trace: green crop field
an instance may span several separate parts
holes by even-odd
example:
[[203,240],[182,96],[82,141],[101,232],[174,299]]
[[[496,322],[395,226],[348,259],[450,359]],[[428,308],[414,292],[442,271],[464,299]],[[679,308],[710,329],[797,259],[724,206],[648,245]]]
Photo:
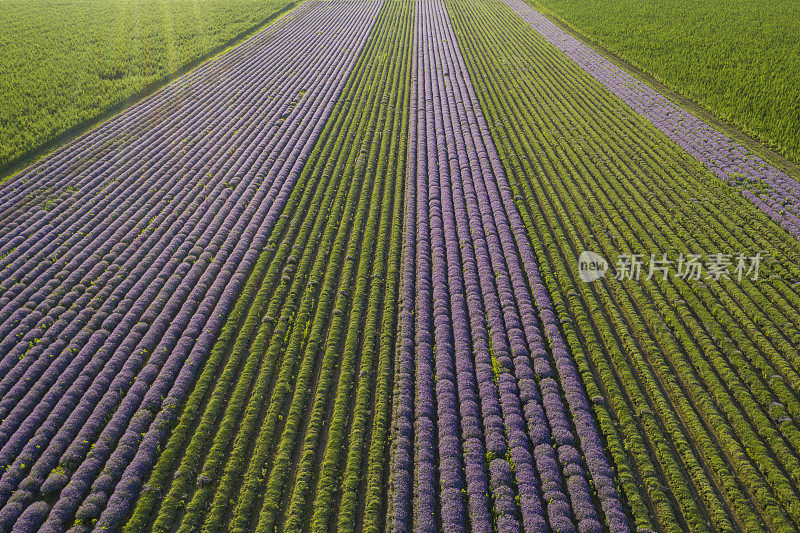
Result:
[[800,3],[793,0],[759,1],[755,0],[735,0],[723,2],[716,0],[595,0],[528,0],[531,5],[550,13],[604,48],[628,61],[678,92],[699,103],[718,116],[754,135],[796,162],[800,160],[800,22]]
[[289,4],[291,0],[68,0],[56,2],[43,2],[36,0],[3,0],[0,10],[0,164],[0,176],[10,164],[71,128],[91,120],[149,86],[166,78],[184,66],[271,18]]

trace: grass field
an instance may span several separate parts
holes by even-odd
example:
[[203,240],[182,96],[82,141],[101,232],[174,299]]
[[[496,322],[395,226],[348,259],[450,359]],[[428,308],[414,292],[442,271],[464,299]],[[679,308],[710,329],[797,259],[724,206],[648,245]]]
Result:
[[0,12],[0,162],[0,175],[14,162],[69,129],[91,120],[154,83],[161,81],[181,68],[265,21],[289,4],[291,0],[67,0],[60,2],[41,2],[37,0],[4,0]]
[[661,82],[703,106],[721,118],[743,129],[796,162],[800,161],[800,38],[800,3],[790,0],[765,1],[751,0],[734,0],[722,3],[716,0],[618,0],[528,0],[531,5],[553,15],[596,43],[653,76]]

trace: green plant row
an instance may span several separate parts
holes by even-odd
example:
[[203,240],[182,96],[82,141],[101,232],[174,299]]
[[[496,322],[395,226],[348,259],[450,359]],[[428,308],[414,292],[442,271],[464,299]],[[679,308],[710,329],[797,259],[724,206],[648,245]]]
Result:
[[[733,190],[709,174],[646,121],[636,115],[541,38],[501,1],[446,1],[469,70],[548,287],[613,460],[619,485],[637,526],[663,530],[794,529],[800,520],[797,468],[800,459],[798,357],[800,317],[797,313],[800,245]],[[612,263],[619,254],[666,254],[675,260],[680,253],[763,253],[759,280],[685,280],[675,277],[646,279],[620,281],[611,276],[590,284],[578,279],[577,256],[584,250],[594,250]]]
[[385,6],[322,135],[306,165],[268,248],[264,251],[181,416],[126,527],[127,531],[192,531],[298,529],[326,530],[331,527],[380,530],[385,512],[384,476],[392,384],[391,374],[396,322],[400,259],[413,4],[390,0]]

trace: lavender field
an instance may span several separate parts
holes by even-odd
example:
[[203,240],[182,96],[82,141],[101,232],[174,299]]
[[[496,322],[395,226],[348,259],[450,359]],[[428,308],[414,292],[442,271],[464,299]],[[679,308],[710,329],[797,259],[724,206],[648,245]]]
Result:
[[205,531],[792,531],[800,522],[800,174],[735,141],[601,55],[520,0],[306,0],[231,50],[203,64],[0,183],[0,531]]

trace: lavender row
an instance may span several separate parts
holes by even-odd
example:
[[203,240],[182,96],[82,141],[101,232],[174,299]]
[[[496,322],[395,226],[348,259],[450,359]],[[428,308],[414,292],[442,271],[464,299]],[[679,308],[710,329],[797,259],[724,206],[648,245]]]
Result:
[[[238,202],[237,202],[235,197],[232,202],[231,199],[228,199],[228,203],[224,207],[228,209],[236,205],[236,203],[242,203],[241,197]],[[210,213],[211,217],[207,216],[204,221],[206,223],[216,220],[214,213]],[[131,249],[140,249],[139,244],[140,243],[134,242],[134,247]],[[178,240],[173,238],[172,240],[166,242],[173,243]],[[37,344],[37,348],[41,347],[42,343]],[[204,220],[201,216],[198,220]],[[129,275],[127,281],[130,281],[130,277]],[[28,379],[25,381],[32,381],[34,380]],[[168,294],[172,291],[167,291]],[[5,401],[9,398],[4,398]],[[212,253],[216,251],[213,249]],[[190,225],[191,228],[194,225]],[[129,244],[128,242],[123,244]],[[14,368],[20,368],[18,366]],[[186,227],[182,225],[181,227]],[[62,287],[64,285],[62,282]],[[71,273],[74,274],[74,271]],[[166,254],[162,254],[162,256]],[[119,311],[119,309],[116,310]],[[27,377],[30,378],[30,376]]]
[[[77,237],[69,225],[86,212],[80,208],[90,202],[98,203],[98,193],[106,200],[133,190],[148,192],[137,180],[143,175],[150,178],[157,168],[162,176],[167,171],[181,174],[197,172],[216,155],[227,152],[248,139],[241,129],[247,127],[254,131],[279,125],[282,115],[274,105],[283,105],[285,113],[298,103],[269,88],[277,81],[286,90],[296,91],[305,82],[285,66],[292,54],[281,52],[276,39],[267,39],[247,56],[240,58],[238,68],[234,70],[223,64],[218,67],[227,73],[224,83],[216,84],[203,80],[203,98],[193,91],[177,92],[164,103],[154,96],[154,102],[146,101],[119,118],[119,122],[128,122],[128,115],[148,115],[138,111],[140,107],[172,111],[157,123],[134,121],[130,124],[124,141],[117,142],[111,154],[85,172],[57,168],[47,175],[52,179],[63,178],[56,188],[74,188],[70,205],[57,206],[36,224],[27,227],[24,234],[16,237],[2,250],[13,251],[2,259],[0,279],[10,278],[18,281],[25,272],[31,280],[30,264],[44,267],[35,260],[65,251],[76,253]],[[269,65],[257,64],[260,53],[284,58]],[[266,122],[253,121],[250,112],[262,105]],[[92,214],[94,224],[119,213],[106,211]],[[202,164],[192,159],[191,155],[203,151]],[[231,168],[209,168],[209,176]],[[207,138],[210,134],[222,135],[212,145]],[[171,158],[171,167],[163,164],[164,158]],[[236,169],[246,162],[240,157]],[[73,241],[65,244],[62,240],[72,237]],[[250,144],[250,151],[258,146]],[[137,197],[137,205],[144,203]],[[218,128],[223,122],[226,128]],[[61,212],[69,212],[68,218]],[[96,141],[101,146],[107,143]],[[155,188],[163,193],[165,189]],[[29,191],[26,196],[35,195]]]
[[[627,527],[586,398],[559,332],[507,182],[480,110],[444,6],[441,2],[422,1],[418,3],[415,38],[415,90],[411,116],[407,225],[405,252],[404,295],[397,374],[397,404],[393,466],[393,530],[442,528],[455,531],[464,527],[467,513],[472,530],[493,530],[492,520],[501,531],[600,530],[603,519],[617,531]],[[597,512],[588,480],[597,485],[603,514]]]
[[751,152],[741,145],[665,97],[562,29],[531,7],[523,0],[505,0],[507,4],[548,41],[554,45],[591,76],[708,168],[719,178],[742,190],[742,194],[750,200],[761,210],[795,237],[800,238],[800,183]]
[[[178,404],[189,388],[252,265],[261,250],[368,35],[380,5],[373,2],[307,3],[285,21],[121,115],[111,138],[112,151],[89,157],[68,147],[54,155],[40,186],[33,177],[17,180],[3,198],[32,196],[25,186],[70,188],[75,198],[38,217],[28,229],[2,234],[11,251],[4,259],[2,277],[9,281],[2,302],[5,333],[3,368],[0,433],[2,463],[9,465],[0,479],[0,527],[44,523],[44,530],[62,531],[77,515],[84,529],[98,517],[146,435],[147,453],[137,455],[136,468],[125,476],[145,476]],[[103,514],[110,524],[127,510],[136,483],[123,477],[123,491],[115,494],[115,508]],[[31,207],[7,210],[7,220]],[[88,171],[79,170],[96,163],[98,158],[106,161]],[[352,30],[345,35],[336,30],[345,26]]]
[[[523,309],[522,316],[529,339],[536,339],[535,348],[532,352],[534,368],[547,405],[547,394],[557,395],[556,378],[564,400],[560,404],[566,407],[578,442],[559,449],[559,461],[564,466],[568,483],[573,483],[571,489],[579,493],[586,489],[575,487],[580,481],[570,476],[582,462],[578,456],[582,455],[601,504],[604,517],[604,526],[614,531],[628,531],[628,523],[613,480],[614,475],[604,451],[600,434],[592,415],[591,407],[565,340],[558,325],[559,321],[538,268],[534,253],[526,234],[525,226],[514,201],[508,179],[502,167],[499,155],[492,141],[488,125],[478,106],[478,98],[473,85],[467,81],[464,86],[474,107],[472,129],[480,133],[493,174],[496,178],[497,194],[492,196],[493,208],[497,210],[496,220],[503,221],[502,213],[506,213],[508,224],[504,244],[511,258],[516,248],[522,270],[517,269],[516,280],[520,282],[523,276],[529,288],[526,292],[521,282],[515,285],[516,297]],[[552,431],[557,441],[568,442],[565,426],[561,425]],[[468,71],[463,56],[458,54],[458,67],[466,78]],[[546,361],[548,351],[556,371],[554,375],[550,362]],[[450,29],[450,43],[458,42]],[[538,332],[533,309],[538,310]]]
[[[130,152],[127,145],[118,147],[115,159],[126,165],[109,173],[97,172],[96,181],[87,185],[83,201],[106,206],[102,212],[91,213],[92,219],[77,204],[70,207],[67,221],[55,211],[46,218],[50,232],[27,237],[25,244],[14,246],[14,253],[5,257],[6,263],[19,256],[29,247],[35,247],[25,252],[30,258],[23,264],[7,264],[0,272],[0,276],[10,276],[19,281],[3,293],[4,310],[0,316],[7,317],[11,312],[24,313],[15,305],[20,298],[43,299],[42,286],[57,267],[74,277],[77,266],[73,263],[87,257],[106,257],[110,247],[121,239],[124,245],[141,246],[149,227],[161,228],[160,220],[148,221],[146,217],[164,209],[162,205],[145,203],[146,194],[157,192],[161,202],[178,203],[178,195],[216,193],[216,186],[231,171],[241,181],[242,169],[259,161],[248,160],[244,149],[234,154],[235,142],[250,150],[261,150],[263,155],[281,147],[274,143],[266,144],[264,138],[280,139],[281,130],[270,131],[282,112],[271,106],[279,105],[290,111],[293,99],[275,99],[252,102],[240,97],[236,110],[226,111],[231,105],[230,97],[223,86],[199,104],[193,105],[166,122],[148,130],[146,125],[133,131],[145,145],[157,145],[152,136],[162,138],[169,151]],[[4,353],[23,327],[30,331],[31,323],[37,316],[26,316],[26,325],[13,318],[4,324],[2,332],[7,341],[1,348]],[[238,91],[250,84],[252,93],[259,94],[274,72],[265,71],[264,75],[231,81],[230,89]],[[90,242],[85,226],[76,225],[75,220],[82,218],[94,225],[116,221]],[[272,121],[262,124],[252,121],[247,111],[256,104],[265,106],[264,111],[272,115]],[[251,132],[260,132],[257,144],[253,135],[232,135],[238,128],[249,125]],[[130,209],[139,207],[138,217],[145,217],[139,225],[131,226],[136,217],[130,216]],[[204,139],[212,123],[218,126],[210,143]],[[120,226],[122,220],[128,221],[123,234],[110,231]],[[181,139],[194,146],[189,153],[180,145]],[[152,180],[154,173],[161,180],[141,183],[142,175]],[[273,39],[272,46],[257,53],[276,53]],[[219,128],[225,118],[222,113],[230,114],[230,122]],[[126,198],[124,202],[106,201],[115,196]],[[53,264],[47,259],[60,254],[61,258]],[[17,288],[25,289],[12,301]],[[175,183],[175,177],[179,172],[184,179]],[[73,180],[85,179],[83,175],[72,175]],[[233,157],[215,157],[229,152]],[[236,182],[223,183],[230,189]],[[205,190],[192,190],[200,184]],[[101,246],[88,251],[86,246]],[[206,205],[210,205],[212,198],[206,198]],[[14,334],[10,334],[9,327],[15,327]],[[120,183],[123,178],[126,183],[124,189]],[[275,156],[268,164],[275,165]],[[263,171],[256,175],[263,180]],[[23,272],[28,272],[24,279],[20,279]],[[303,83],[302,77],[293,81]],[[240,77],[248,72],[243,68]],[[101,189],[103,196],[96,196]]]

